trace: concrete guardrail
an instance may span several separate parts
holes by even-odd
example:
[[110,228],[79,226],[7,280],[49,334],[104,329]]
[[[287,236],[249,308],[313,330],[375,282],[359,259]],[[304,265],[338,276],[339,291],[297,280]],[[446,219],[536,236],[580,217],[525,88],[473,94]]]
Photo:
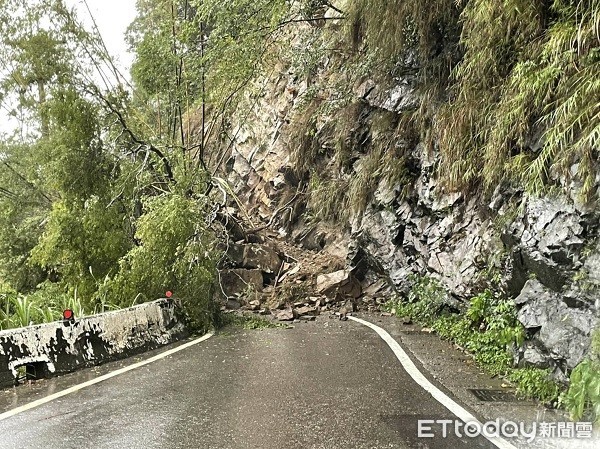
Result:
[[21,328],[0,331],[0,389],[16,384],[18,373],[25,371],[26,377],[31,379],[51,377],[151,350],[188,336],[185,326],[177,317],[174,301],[167,299],[161,299],[129,308],[76,319],[71,323],[64,321],[55,322]]

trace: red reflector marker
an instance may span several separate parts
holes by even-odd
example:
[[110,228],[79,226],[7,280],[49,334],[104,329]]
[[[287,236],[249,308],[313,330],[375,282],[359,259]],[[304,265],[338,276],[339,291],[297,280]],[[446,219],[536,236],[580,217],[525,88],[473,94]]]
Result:
[[65,309],[63,312],[63,323],[66,325],[64,326],[69,325],[74,323],[75,321],[75,315],[71,309]]
[[173,294],[171,291],[167,291],[165,295],[166,295],[167,298],[171,298]]

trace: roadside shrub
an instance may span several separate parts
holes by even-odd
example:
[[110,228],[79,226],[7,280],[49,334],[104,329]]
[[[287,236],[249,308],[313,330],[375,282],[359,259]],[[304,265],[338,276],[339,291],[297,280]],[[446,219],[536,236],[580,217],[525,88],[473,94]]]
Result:
[[455,343],[473,356],[476,363],[492,375],[502,375],[516,386],[517,394],[526,397],[535,398],[549,404],[556,404],[560,391],[560,386],[549,378],[549,371],[533,368],[513,369],[512,347],[522,344],[524,337],[524,330],[518,321],[515,307],[513,302],[489,290],[483,292],[473,297],[466,311],[461,314],[445,313],[444,300],[446,293],[441,285],[436,280],[426,277],[416,278],[405,300],[397,299],[388,302],[384,308],[398,316],[407,317],[432,328],[439,336]]
[[511,370],[507,375],[507,379],[512,382],[517,386],[517,394],[527,398],[535,398],[546,404],[554,406],[558,403],[558,399],[562,388],[557,383],[550,379],[550,370],[529,367],[527,368],[519,368]]
[[60,320],[65,309],[71,309],[76,317],[80,317],[90,314],[75,290],[74,295],[67,293],[62,285],[46,281],[37,286],[36,290],[27,295],[21,294],[7,288],[0,290],[0,330],[27,326]]
[[136,235],[138,245],[121,259],[118,273],[101,287],[99,296],[112,303],[123,306],[130,305],[132,301],[146,301],[162,297],[167,290],[171,290],[181,302],[185,316],[190,326],[200,331],[210,329],[215,319],[216,309],[213,303],[214,281],[216,274],[217,255],[215,241],[205,224],[205,208],[202,202],[175,193],[148,199],[144,205],[146,212],[139,220]]
[[593,335],[592,346],[589,356],[576,367],[571,374],[569,388],[561,398],[562,402],[575,420],[579,420],[583,418],[596,422],[600,422],[600,330],[596,329]]

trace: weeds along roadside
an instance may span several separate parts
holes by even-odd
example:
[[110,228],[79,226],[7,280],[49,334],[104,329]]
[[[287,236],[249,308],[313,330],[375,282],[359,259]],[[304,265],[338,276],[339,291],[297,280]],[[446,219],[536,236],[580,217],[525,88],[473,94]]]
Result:
[[589,356],[571,373],[569,386],[561,385],[550,378],[550,370],[530,367],[521,368],[515,367],[512,350],[524,341],[525,331],[517,318],[517,312],[513,302],[490,290],[486,290],[472,297],[466,310],[462,313],[456,313],[447,306],[446,292],[435,279],[428,277],[415,277],[411,288],[406,297],[394,297],[383,306],[384,310],[398,317],[406,317],[435,331],[441,338],[451,341],[473,357],[477,365],[493,376],[500,376],[515,386],[517,395],[538,400],[548,406],[565,408],[571,415],[573,419],[584,419],[595,422],[600,421],[600,332],[596,331]]

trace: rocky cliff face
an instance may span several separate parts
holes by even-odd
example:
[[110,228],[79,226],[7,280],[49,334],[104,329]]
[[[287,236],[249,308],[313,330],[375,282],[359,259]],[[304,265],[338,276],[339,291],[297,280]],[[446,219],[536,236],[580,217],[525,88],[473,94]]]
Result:
[[[377,181],[364,210],[349,214],[345,222],[334,228],[317,220],[306,221],[306,198],[312,173],[295,170],[293,153],[298,145],[291,136],[297,111],[310,93],[309,83],[282,64],[271,78],[262,80],[266,86],[261,97],[252,104],[249,115],[236,118],[235,140],[227,165],[229,180],[254,214],[290,239],[311,249],[333,252],[346,258],[348,264],[366,284],[374,278],[367,271],[385,278],[393,289],[400,293],[408,291],[412,274],[437,278],[447,290],[450,306],[460,310],[470,297],[494,281],[513,299],[519,309],[519,319],[527,330],[528,339],[516,354],[518,364],[554,368],[557,378],[566,380],[565,374],[582,360],[589,348],[591,332],[597,327],[600,307],[600,227],[598,210],[579,201],[579,187],[576,182],[563,183],[565,193],[534,197],[515,187],[498,186],[492,198],[443,190],[433,174],[438,160],[435,143],[413,142],[407,152],[411,181],[394,184],[385,179]],[[397,114],[414,108],[418,100],[414,76],[406,76],[385,87],[368,78],[353,89],[353,100],[362,106],[351,131],[355,139],[358,135],[358,151],[350,155],[350,167],[329,178],[343,180],[359,174],[369,150],[361,151],[361,144],[374,139],[368,118],[381,111]],[[336,116],[320,115],[313,118],[317,137],[338,120]],[[319,163],[329,171],[340,170],[325,150]]]

